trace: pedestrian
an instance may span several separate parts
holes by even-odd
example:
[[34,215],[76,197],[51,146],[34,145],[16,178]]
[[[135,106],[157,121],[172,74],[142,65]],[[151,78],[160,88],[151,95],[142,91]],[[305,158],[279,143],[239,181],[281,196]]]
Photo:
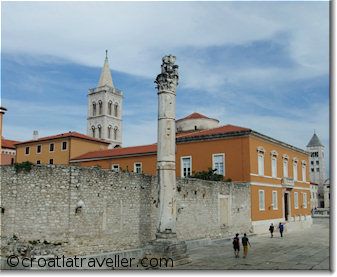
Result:
[[278,229],[279,227],[279,231],[282,238],[283,236],[284,226],[280,221],[279,225]]
[[269,228],[270,234],[271,234],[271,238],[273,238],[274,226],[272,222]]
[[235,237],[233,239],[233,243],[234,253],[236,258],[239,258],[240,244],[239,234],[237,233]]
[[251,245],[247,236],[245,232],[244,235],[242,239],[243,251],[243,258],[246,258],[248,253],[248,244],[251,248]]

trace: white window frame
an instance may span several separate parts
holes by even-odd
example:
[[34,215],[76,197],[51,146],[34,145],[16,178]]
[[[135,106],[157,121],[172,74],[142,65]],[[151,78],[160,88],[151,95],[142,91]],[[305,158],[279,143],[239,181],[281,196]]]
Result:
[[[67,141],[63,141],[61,143],[61,151],[67,151],[68,149],[68,142]],[[67,148],[63,149],[63,143],[65,142],[66,143],[66,147]]]
[[293,177],[294,181],[298,181],[298,165],[297,161],[293,161]]
[[302,163],[302,181],[305,182],[306,182],[306,164],[304,163]]
[[289,164],[288,159],[284,158],[283,161],[283,177],[288,178],[289,174]]
[[273,190],[272,193],[272,202],[273,210],[278,210],[278,191]]
[[[134,173],[141,174],[142,174],[143,170],[142,172],[142,162],[134,162]],[[140,165],[140,172],[137,172],[137,165]]]
[[[41,154],[42,150],[42,144],[38,144],[37,146],[36,144],[36,154]],[[38,152],[38,146],[40,146],[40,152]]]
[[307,206],[307,194],[305,191],[302,195],[303,208],[305,208],[306,210]]
[[[264,158],[264,154],[262,153],[258,153],[258,175],[260,176],[264,176],[264,166],[265,168],[264,164],[265,164]],[[260,158],[262,161],[262,166],[260,163]]]
[[[49,143],[49,151],[50,153],[55,151],[55,143]],[[50,147],[52,145],[53,145],[53,149],[51,152]]]
[[183,159],[185,159],[189,158],[190,160],[190,177],[192,174],[192,156],[183,156],[180,158],[181,164],[181,178],[188,178],[188,176],[184,176],[184,166]]
[[221,174],[219,174],[218,171],[215,171],[215,173],[221,175],[225,176],[225,154],[223,153],[215,153],[217,154],[212,154],[212,169],[214,170],[215,168],[215,157],[218,156],[222,156],[222,168],[223,170],[222,169],[223,173]]
[[[259,211],[265,211],[265,192],[264,190],[260,190],[258,191],[259,207]],[[263,199],[261,199],[261,194],[262,196]]]
[[[271,159],[271,174],[272,178],[277,178],[277,158],[276,156],[272,156]],[[273,166],[273,161],[275,161],[275,169]]]
[[[113,171],[117,173],[118,173],[120,169],[119,164],[112,164],[111,169]],[[117,168],[114,167],[117,166]]]
[[294,208],[297,209],[299,208],[298,203],[298,192],[294,192]]

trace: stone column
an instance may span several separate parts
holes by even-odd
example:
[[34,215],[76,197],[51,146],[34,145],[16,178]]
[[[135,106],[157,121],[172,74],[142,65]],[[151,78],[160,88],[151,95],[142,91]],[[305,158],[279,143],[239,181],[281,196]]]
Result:
[[157,77],[155,83],[157,84],[158,96],[158,133],[157,148],[157,167],[159,190],[159,221],[157,229],[157,237],[168,236],[176,236],[176,185],[175,162],[175,121],[176,99],[176,88],[178,84],[178,65],[174,65],[176,58],[175,56],[169,55],[162,58],[161,72]]
[[176,232],[176,185],[175,162],[175,111],[176,89],[178,82],[178,66],[174,64],[176,59],[175,56],[169,55],[162,58],[161,72],[157,77],[155,83],[157,84],[158,96],[158,134],[157,149],[157,165],[159,192],[159,221],[157,227],[156,240],[152,241],[145,250],[145,256],[149,260],[152,258],[164,258],[172,262],[172,266],[188,263],[191,261],[187,254],[187,247],[185,241],[179,241]]

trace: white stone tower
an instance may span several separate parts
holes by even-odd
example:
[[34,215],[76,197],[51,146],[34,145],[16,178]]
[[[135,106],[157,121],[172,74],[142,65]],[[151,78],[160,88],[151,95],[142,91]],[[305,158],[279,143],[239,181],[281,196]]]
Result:
[[319,206],[322,207],[324,206],[324,192],[325,188],[324,187],[324,183],[326,180],[325,168],[324,151],[324,147],[315,132],[314,133],[312,137],[307,146],[307,150],[309,153],[310,177],[310,181],[314,183],[318,184],[318,194]]
[[88,96],[88,106],[87,129],[87,134],[90,136],[103,139],[111,142],[110,147],[111,148],[122,145],[122,110],[123,93],[114,86],[109,66],[107,51],[106,49],[106,55],[103,67],[101,73],[97,88],[89,89]]

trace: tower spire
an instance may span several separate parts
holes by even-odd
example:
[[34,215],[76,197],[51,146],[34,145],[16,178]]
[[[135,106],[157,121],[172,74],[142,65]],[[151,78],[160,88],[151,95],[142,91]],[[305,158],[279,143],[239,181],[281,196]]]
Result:
[[108,50],[105,50],[106,54],[106,55],[103,67],[101,73],[99,81],[98,86],[99,87],[106,85],[111,86],[109,87],[114,87],[114,85],[112,79],[111,72],[109,67],[108,56]]

